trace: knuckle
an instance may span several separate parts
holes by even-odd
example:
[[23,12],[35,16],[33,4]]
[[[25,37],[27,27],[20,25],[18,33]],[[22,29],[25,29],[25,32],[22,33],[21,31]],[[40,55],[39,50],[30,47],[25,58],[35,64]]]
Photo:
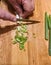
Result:
[[33,5],[32,1],[28,0],[29,1],[25,0],[22,0],[22,4],[25,11],[30,12],[32,12],[34,9],[34,3]]
[[29,6],[26,10],[28,12],[33,12],[34,11],[34,7],[33,6]]

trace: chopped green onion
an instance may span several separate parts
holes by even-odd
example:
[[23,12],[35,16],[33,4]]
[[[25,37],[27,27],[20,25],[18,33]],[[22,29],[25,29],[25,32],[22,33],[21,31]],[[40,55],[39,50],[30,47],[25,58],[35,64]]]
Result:
[[[27,40],[27,36],[24,34],[27,33],[27,26],[22,24],[23,23],[19,23],[21,24],[21,26],[17,26],[16,31],[16,33],[14,43],[17,43],[18,41],[20,50],[24,49],[24,45]],[[22,22],[22,21],[21,20],[21,22]]]

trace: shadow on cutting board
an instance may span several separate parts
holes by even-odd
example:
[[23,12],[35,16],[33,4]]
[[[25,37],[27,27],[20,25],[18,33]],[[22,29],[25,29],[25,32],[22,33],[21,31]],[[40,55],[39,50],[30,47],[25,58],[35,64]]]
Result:
[[[18,24],[14,25],[5,26],[4,28],[0,27],[0,35],[8,32],[15,29],[17,26],[20,26],[19,22]],[[26,25],[24,24],[29,25],[38,23],[40,22],[32,22],[28,23],[23,24]]]

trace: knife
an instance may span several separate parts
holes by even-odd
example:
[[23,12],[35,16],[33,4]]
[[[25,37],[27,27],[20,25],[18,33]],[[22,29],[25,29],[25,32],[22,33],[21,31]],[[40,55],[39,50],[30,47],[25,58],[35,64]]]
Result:
[[29,22],[39,23],[40,21],[28,19],[23,19],[17,18],[17,21]]

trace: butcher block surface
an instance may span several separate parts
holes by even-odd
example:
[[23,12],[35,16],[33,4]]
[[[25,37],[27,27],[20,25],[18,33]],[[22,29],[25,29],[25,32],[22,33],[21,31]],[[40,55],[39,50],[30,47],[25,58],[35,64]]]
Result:
[[[44,26],[45,28],[44,23],[44,16],[45,12],[49,12],[47,13],[51,14],[51,0],[36,0],[34,1],[35,3],[35,12],[34,10],[33,15],[34,16],[30,17],[30,19],[34,19],[38,21],[40,21],[40,23],[35,23],[27,25],[28,35],[28,39],[26,43],[25,44],[25,50],[20,50],[19,48],[19,44],[13,44],[12,38],[14,37],[15,33],[15,27],[17,26],[16,22],[13,22],[0,19],[0,65],[51,65],[51,56],[49,56],[48,51],[48,41],[46,41],[44,35],[45,37],[44,31],[45,33],[44,28],[45,30]],[[6,3],[4,2],[2,2],[2,6],[1,7],[6,10],[9,11]],[[35,37],[33,37],[33,34],[35,34]]]

